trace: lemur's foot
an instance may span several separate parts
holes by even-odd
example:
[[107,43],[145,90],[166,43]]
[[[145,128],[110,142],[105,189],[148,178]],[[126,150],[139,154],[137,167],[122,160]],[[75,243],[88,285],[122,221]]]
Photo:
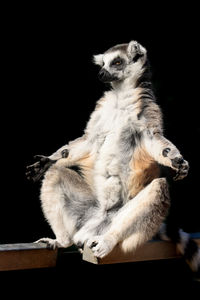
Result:
[[185,160],[184,159],[180,154],[173,157],[173,153],[172,153],[170,148],[165,148],[163,151],[163,156],[165,157],[169,157],[171,161],[171,165],[174,170],[176,171],[176,173],[175,177],[172,179],[176,180],[180,180],[187,176],[188,175],[189,167],[189,163]]
[[98,257],[102,258],[112,251],[114,247],[115,247],[117,243],[115,239],[112,237],[106,237],[103,235],[99,236],[94,236],[94,237],[89,239],[87,243],[87,245],[93,252],[96,257]]
[[26,167],[27,173],[26,171],[26,176],[28,180],[31,180],[35,182],[39,180],[44,174],[50,166],[56,162],[56,160],[52,160],[45,156],[41,155],[38,155],[34,156],[34,159],[38,161],[35,163]]
[[88,235],[83,233],[83,231],[81,231],[81,233],[78,232],[74,235],[73,240],[74,244],[79,248],[82,248],[84,244],[89,238],[89,237]]
[[37,243],[45,243],[47,246],[47,248],[55,250],[57,248],[66,248],[70,246],[71,246],[72,242],[71,244],[67,239],[65,242],[61,241],[56,240],[58,239],[44,238],[42,238],[34,242]]

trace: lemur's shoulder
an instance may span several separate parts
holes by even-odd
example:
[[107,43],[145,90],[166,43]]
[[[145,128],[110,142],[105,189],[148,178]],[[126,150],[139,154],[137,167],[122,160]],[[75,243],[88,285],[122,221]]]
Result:
[[146,126],[149,128],[153,128],[157,127],[158,128],[162,131],[163,127],[163,114],[160,106],[156,102],[155,97],[152,97],[150,94],[148,98],[148,93],[152,93],[147,91],[144,94],[144,91],[141,95],[140,100],[140,111],[138,114],[138,119],[140,119],[144,118],[146,123]]

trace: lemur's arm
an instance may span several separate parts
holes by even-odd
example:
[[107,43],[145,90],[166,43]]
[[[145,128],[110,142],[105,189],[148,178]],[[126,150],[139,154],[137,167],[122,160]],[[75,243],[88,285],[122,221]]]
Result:
[[85,135],[73,141],[68,143],[68,144],[63,146],[56,151],[56,152],[49,156],[39,155],[37,155],[33,158],[37,161],[35,163],[26,167],[27,171],[26,172],[27,179],[32,180],[35,182],[39,180],[45,173],[51,165],[55,163],[62,158],[64,158],[72,162],[77,160],[82,156],[84,156],[88,150],[87,141]]
[[[72,159],[75,159],[75,156],[81,155],[82,155],[82,153],[86,151],[87,143],[86,135],[83,135],[83,136],[76,139],[63,146],[60,148],[55,152],[51,155],[47,157],[50,159],[53,160],[59,160],[59,159],[68,157],[69,158],[73,156],[74,158]],[[70,152],[70,156],[69,154]]]
[[143,138],[143,142],[145,147],[148,152],[159,164],[170,167],[176,171],[177,173],[175,177],[173,178],[176,180],[182,179],[187,176],[189,168],[189,165],[187,161],[183,159],[183,157],[180,152],[173,143],[172,143],[163,136],[161,131],[149,130],[147,130],[144,135]]

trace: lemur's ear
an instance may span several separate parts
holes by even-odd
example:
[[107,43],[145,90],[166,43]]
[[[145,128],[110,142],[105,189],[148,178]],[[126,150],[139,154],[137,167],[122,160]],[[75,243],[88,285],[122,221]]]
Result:
[[99,55],[95,55],[93,56],[93,60],[94,64],[101,66],[103,66],[103,54],[97,54]]
[[127,51],[128,53],[128,57],[129,55],[130,59],[134,59],[137,55],[138,58],[146,55],[146,49],[142,46],[136,41],[130,41],[128,45]]

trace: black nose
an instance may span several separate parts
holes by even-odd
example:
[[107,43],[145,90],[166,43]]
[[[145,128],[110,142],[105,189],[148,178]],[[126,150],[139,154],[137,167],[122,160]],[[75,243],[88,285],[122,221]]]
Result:
[[110,74],[105,68],[102,68],[99,73],[98,76],[99,80],[100,80],[105,83],[110,83],[110,82],[118,80],[118,77],[115,75]]
[[104,82],[109,76],[110,75],[108,71],[104,69],[101,69],[98,75],[99,80],[100,80]]

